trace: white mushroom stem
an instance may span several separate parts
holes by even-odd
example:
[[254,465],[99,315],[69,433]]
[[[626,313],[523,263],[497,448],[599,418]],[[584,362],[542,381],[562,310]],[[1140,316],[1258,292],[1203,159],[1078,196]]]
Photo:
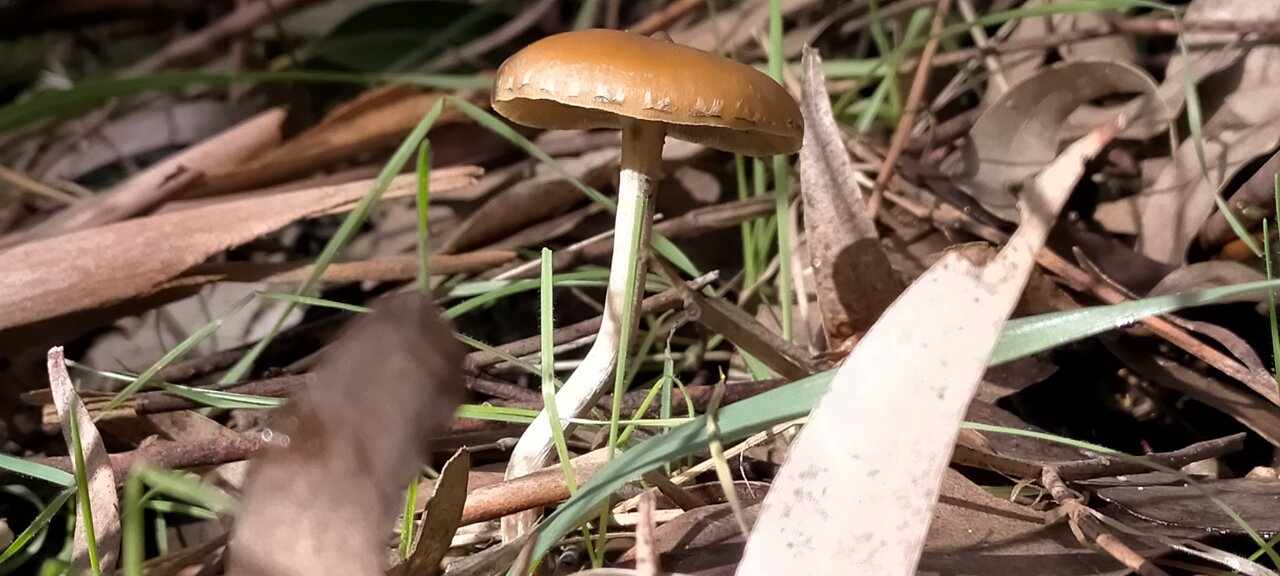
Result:
[[[556,395],[557,412],[567,433],[572,427],[563,419],[584,417],[610,387],[620,354],[626,353],[621,348],[635,329],[638,318],[633,315],[624,327],[623,314],[628,304],[628,278],[633,279],[630,288],[632,310],[642,298],[653,210],[652,194],[660,175],[665,129],[661,123],[625,119],[621,133],[623,141],[613,248],[602,323],[596,340],[590,350]],[[523,476],[551,464],[554,438],[548,414],[544,408],[527,428],[513,450],[505,475],[508,479]],[[501,525],[502,538],[508,542],[528,531],[539,518],[540,511],[532,510],[503,517]],[[635,268],[631,269],[629,261],[633,248],[637,255]]]

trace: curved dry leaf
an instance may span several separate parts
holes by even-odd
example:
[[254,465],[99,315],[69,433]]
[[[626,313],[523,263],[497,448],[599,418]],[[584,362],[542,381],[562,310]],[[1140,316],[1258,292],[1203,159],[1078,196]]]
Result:
[[[99,568],[102,573],[113,573],[121,539],[118,496],[116,490],[116,481],[106,448],[91,416],[81,401],[67,371],[62,347],[54,347],[47,352],[47,365],[50,387],[68,450],[73,452],[77,450],[69,424],[74,416],[78,431],[78,438],[86,469],[84,474],[87,480],[89,504],[99,559]],[[72,557],[72,568],[79,573],[90,573],[90,562],[84,508],[79,505],[75,507],[76,517]]]
[[[372,188],[372,180],[319,188],[213,205],[134,219],[17,246],[0,254],[0,299],[0,331],[86,309],[94,308],[153,293],[160,285],[215,254],[279,229],[295,221],[350,208]],[[470,166],[431,171],[432,190],[451,189],[472,183],[479,169]],[[402,180],[400,194],[412,194],[414,187],[412,180]],[[384,197],[394,196],[391,189]]]
[[460,523],[467,496],[469,475],[471,468],[470,452],[464,447],[446,462],[434,484],[433,494],[426,505],[421,526],[416,535],[408,558],[389,573],[390,576],[408,575],[433,576],[441,572],[440,564],[450,547],[452,539]]
[[47,182],[62,180],[75,180],[89,173],[127,158],[137,158],[160,150],[187,146],[204,141],[229,128],[235,121],[233,108],[226,100],[210,98],[180,101],[162,99],[108,122],[99,129],[88,133],[82,143],[52,163],[42,179]]
[[978,202],[995,215],[1013,221],[1018,217],[1016,190],[1027,178],[1043,169],[1057,156],[1060,129],[1070,114],[1081,104],[1107,95],[1138,92],[1154,96],[1156,85],[1146,72],[1132,65],[1117,62],[1081,61],[1055,65],[1015,86],[980,116],[970,133],[970,137],[961,152],[966,172],[957,179]]
[[[533,224],[563,213],[570,207],[584,199],[583,194],[557,170],[540,165],[538,175],[520,182],[491,198],[454,229],[441,246],[441,252],[450,253],[489,245]],[[599,187],[608,182],[617,172],[621,149],[607,148],[587,153],[579,157],[558,160],[563,169],[589,186]]]
[[746,576],[785,573],[801,565],[816,573],[915,574],[959,427],[1008,316],[1014,309],[1054,221],[1083,172],[1085,163],[1107,145],[1121,126],[1117,123],[1105,125],[1072,146],[1035,178],[1022,205],[1021,225],[998,255],[990,259],[982,248],[950,250],[897,299],[847,358],[794,444],[764,503],[737,573]]
[[[1268,279],[1264,273],[1248,265],[1233,261],[1216,260],[1189,264],[1174,270],[1167,275],[1148,292],[1147,297],[1164,295],[1243,283],[1262,281]],[[1247,294],[1240,298],[1227,298],[1222,301],[1254,302],[1265,301],[1265,296],[1261,294]]]
[[1269,85],[1261,85],[1232,94],[1205,124],[1203,148],[1206,165],[1202,167],[1193,139],[1184,141],[1177,150],[1174,162],[1158,175],[1155,184],[1138,195],[1117,202],[1132,203],[1138,216],[1137,250],[1155,260],[1180,265],[1185,259],[1187,250],[1215,207],[1214,196],[1220,194],[1240,170],[1261,156],[1271,153],[1280,143],[1280,83]]
[[[1116,34],[1077,42],[1065,43],[1057,48],[1063,59],[1068,61],[1091,60],[1122,61],[1129,63],[1138,63],[1138,53],[1132,36]],[[1086,11],[1055,14],[1050,17],[1053,31],[1060,32],[1108,27],[1112,21],[1121,16],[1118,12]],[[1057,0],[1057,4],[1067,4],[1072,0]]]
[[[1187,46],[1194,47],[1185,59],[1177,49],[1167,65],[1158,93],[1168,108],[1168,114],[1151,115],[1145,118],[1136,118],[1118,138],[1141,140],[1149,139],[1168,129],[1168,121],[1183,111],[1187,96],[1185,88],[1187,81],[1197,87],[1199,100],[1207,110],[1212,110],[1223,98],[1249,83],[1240,81],[1241,76],[1253,76],[1250,72],[1233,74],[1225,73],[1232,68],[1255,68],[1259,59],[1252,64],[1242,64],[1241,59],[1261,47],[1250,47],[1241,35],[1231,32],[1187,32],[1182,37]],[[1268,21],[1280,18],[1280,4],[1250,0],[1195,0],[1188,5],[1183,22],[1201,21]],[[1074,138],[1117,112],[1133,115],[1149,105],[1139,98],[1115,107],[1083,107],[1072,116],[1062,134],[1063,138]],[[1214,82],[1203,82],[1213,76]],[[1274,53],[1269,58],[1274,61]]]
[[901,292],[903,288],[882,247],[874,223],[869,215],[845,145],[843,135],[833,116],[821,68],[821,59],[816,50],[805,48],[803,58],[803,96],[802,111],[806,128],[800,155],[801,194],[804,204],[804,229],[819,307],[828,342],[833,346],[867,330]]
[[240,512],[231,536],[228,574],[244,576],[323,574],[382,576],[391,529],[403,503],[403,489],[415,476],[431,447],[429,442],[447,427],[466,391],[461,369],[464,352],[429,296],[411,291],[380,300],[369,315],[358,315],[323,353],[314,371],[315,381],[296,394],[263,432],[264,445],[250,462]]

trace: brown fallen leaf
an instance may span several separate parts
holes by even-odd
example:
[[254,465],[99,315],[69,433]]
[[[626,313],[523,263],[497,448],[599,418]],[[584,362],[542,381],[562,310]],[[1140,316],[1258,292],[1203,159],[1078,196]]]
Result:
[[[28,243],[0,253],[0,268],[9,272],[0,276],[0,329],[7,329],[85,309],[95,308],[155,292],[161,285],[214,254],[239,245],[298,220],[349,208],[372,188],[369,181],[288,193],[135,219],[68,234],[52,239]],[[471,183],[478,169],[470,166],[432,171],[432,189],[450,189]]]
[[1059,130],[1071,113],[1085,102],[1116,93],[1155,93],[1156,87],[1149,74],[1135,66],[1118,62],[1083,61],[1067,62],[1047,68],[1036,75],[1013,87],[978,118],[961,153],[966,171],[960,178],[961,185],[988,211],[1010,222],[1018,219],[1017,189],[1027,178],[1041,170],[1055,158],[1059,149]]
[[[1127,485],[1101,488],[1096,491],[1098,497],[1151,524],[1152,529],[1159,530],[1163,527],[1189,528],[1202,533],[1245,535],[1244,530],[1216,504],[1206,497],[1203,489],[1184,485],[1153,484],[1135,479]],[[1240,478],[1214,481],[1206,487],[1255,530],[1266,535],[1280,532],[1280,510],[1273,503],[1280,498],[1280,481],[1273,478]]]
[[[199,264],[185,271],[178,277],[162,285],[164,288],[218,282],[298,283],[306,280],[314,270],[314,262],[226,262]],[[413,279],[417,275],[421,260],[416,256],[399,256],[347,262],[336,262],[328,265],[318,281],[334,283],[372,281],[382,282]],[[516,259],[516,252],[494,250],[431,256],[429,262],[430,272],[434,275],[483,272]]]
[[[509,235],[545,219],[562,214],[569,207],[582,201],[585,197],[557,170],[540,166],[536,176],[518,183],[490,199],[453,230],[452,235],[442,243],[441,251],[447,253],[477,248],[505,238]],[[620,153],[619,149],[594,150],[576,158],[558,160],[562,169],[590,186],[599,187],[609,181],[616,174]]]
[[843,135],[833,116],[821,69],[822,61],[816,50],[806,48],[802,63],[804,70],[802,111],[806,127],[800,158],[801,193],[804,203],[804,227],[817,298],[828,343],[833,349],[848,339],[867,330],[901,292],[904,288],[881,246],[874,222],[869,215],[846,148]]
[[[268,186],[321,171],[363,152],[393,145],[404,138],[422,119],[440,98],[439,94],[408,86],[396,85],[373,88],[334,109],[324,120],[286,142],[252,158],[250,162],[210,172],[202,184],[190,193],[188,197],[207,196]],[[453,106],[446,106],[437,122],[438,128],[465,119]]]
[[464,394],[461,348],[429,297],[413,291],[376,302],[372,313],[356,317],[325,352],[315,370],[316,382],[292,398],[263,433],[264,445],[251,462],[238,517],[231,536],[228,574],[246,576],[332,573],[369,576],[384,574],[388,538],[403,501],[403,489],[414,477],[429,449],[429,440],[447,427]]
[[80,202],[33,227],[20,233],[5,237],[0,243],[0,247],[17,245],[64,234],[81,233],[89,228],[119,221],[154,208],[185,188],[165,185],[175,178],[183,178],[183,173],[199,176],[218,170],[232,167],[280,140],[285,111],[281,108],[271,108],[218,135],[153,165],[117,186]]
[[[118,557],[121,534],[116,480],[104,443],[91,417],[80,400],[66,368],[63,347],[49,349],[47,360],[50,387],[63,428],[63,436],[69,451],[78,450],[73,435],[77,436],[83,456],[88,489],[89,507],[98,557],[97,569],[104,573],[112,572]],[[90,573],[87,525],[83,506],[77,505],[72,557],[72,569],[81,573]]]
[[67,154],[56,157],[43,173],[43,181],[76,180],[89,173],[127,158],[138,158],[167,148],[186,147],[213,137],[235,124],[233,105],[211,97],[188,100],[163,98],[106,123],[101,128],[90,133],[82,143]]
[[738,573],[745,576],[782,573],[801,563],[817,573],[915,574],[960,421],[973,396],[1005,321],[1013,310],[1055,220],[1084,171],[1085,162],[1101,151],[1124,124],[1122,117],[1073,144],[1035,178],[1022,196],[1020,226],[995,258],[975,258],[962,249],[950,251],[904,292],[856,347],[833,378],[830,389],[814,408],[763,504],[760,518],[751,534]]

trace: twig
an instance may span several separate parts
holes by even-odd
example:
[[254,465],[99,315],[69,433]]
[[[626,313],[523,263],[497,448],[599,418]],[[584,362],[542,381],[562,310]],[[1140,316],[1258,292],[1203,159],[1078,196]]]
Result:
[[891,180],[896,163],[902,153],[913,126],[927,83],[931,65],[940,40],[939,34],[945,24],[945,20],[950,11],[951,0],[939,0],[931,26],[930,39],[923,49],[903,112],[875,182],[867,209],[869,219],[875,220],[883,195],[884,188]]
[[421,66],[420,71],[428,73],[442,71],[464,62],[469,62],[498,47],[506,44],[536,24],[548,10],[559,3],[555,0],[538,0],[538,2],[524,8],[518,16],[507,21],[504,25],[485,36],[475,39],[457,50],[451,50]]
[[[1175,451],[1146,455],[1143,460],[1172,468],[1180,468],[1192,463],[1236,452],[1244,448],[1245,432],[1196,443]],[[1102,456],[1098,458],[1055,464],[1056,474],[1064,481],[1075,481],[1145,472],[1151,469],[1148,465],[1130,460],[1124,460],[1109,456]]]
[[[146,445],[133,450],[110,455],[113,470],[122,482],[132,467],[143,462],[170,469],[201,467],[245,460],[261,443],[259,435],[227,435],[200,441],[183,443],[169,442]],[[230,386],[227,391],[248,393],[253,390],[277,397],[287,395],[314,381],[308,374]],[[453,421],[445,435],[437,439],[439,450],[452,450],[452,438],[476,433],[509,430],[513,425],[503,422],[459,418]],[[145,392],[137,395],[134,400],[146,399],[135,405],[135,415],[202,407],[197,403],[162,392]],[[733,404],[788,384],[787,380],[777,379],[727,383],[721,405]],[[672,403],[676,408],[674,416],[685,417],[686,400],[693,405],[695,413],[704,413],[713,393],[713,386],[695,386],[672,390]],[[649,390],[639,390],[625,394],[621,403],[624,414],[634,414],[648,396]],[[71,472],[72,463],[68,456],[27,458],[32,462]],[[531,410],[541,410],[541,400],[528,402],[494,402],[498,406]],[[0,482],[18,482],[18,476],[11,472],[0,469]],[[660,416],[660,406],[652,403],[642,418],[656,418]],[[612,397],[606,396],[597,402],[598,407],[605,409],[611,407]]]
[[661,30],[665,30],[686,14],[705,4],[706,0],[678,0],[658,11],[651,14],[628,29],[631,32],[642,35],[649,35]]
[[181,35],[158,52],[126,69],[120,76],[130,77],[143,75],[176,64],[186,62],[202,54],[210,53],[235,38],[250,32],[276,15],[293,11],[317,0],[254,0],[236,4],[236,9],[211,25],[197,32]]
[[[658,294],[645,298],[638,308],[638,314],[643,315],[655,314],[682,307],[684,302],[681,291],[676,288],[671,288]],[[553,335],[553,341],[557,345],[597,333],[603,320],[602,315],[594,318],[556,329]],[[537,335],[498,347],[507,355],[519,357],[539,351],[541,344]],[[468,355],[465,364],[469,370],[477,370],[502,362],[504,358],[479,350]],[[685,283],[692,289],[699,290],[707,285],[717,277],[714,272]]]
[[1092,511],[1082,503],[1077,495],[1067,488],[1056,467],[1048,466],[1043,469],[1041,480],[1044,486],[1059,505],[1063,507],[1073,525],[1087,538],[1115,559],[1142,576],[1168,576],[1168,574],[1138,554],[1104,528],[1098,520],[1092,516]]

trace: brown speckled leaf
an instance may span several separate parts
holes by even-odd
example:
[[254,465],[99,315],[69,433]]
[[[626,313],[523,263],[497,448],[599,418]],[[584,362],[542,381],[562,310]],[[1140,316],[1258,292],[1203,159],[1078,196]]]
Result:
[[833,116],[821,68],[821,59],[815,50],[805,48],[802,110],[806,128],[800,155],[801,192],[804,203],[804,225],[817,296],[827,337],[832,346],[866,330],[901,292],[903,287],[882,248],[874,223],[868,214],[840,129]]

